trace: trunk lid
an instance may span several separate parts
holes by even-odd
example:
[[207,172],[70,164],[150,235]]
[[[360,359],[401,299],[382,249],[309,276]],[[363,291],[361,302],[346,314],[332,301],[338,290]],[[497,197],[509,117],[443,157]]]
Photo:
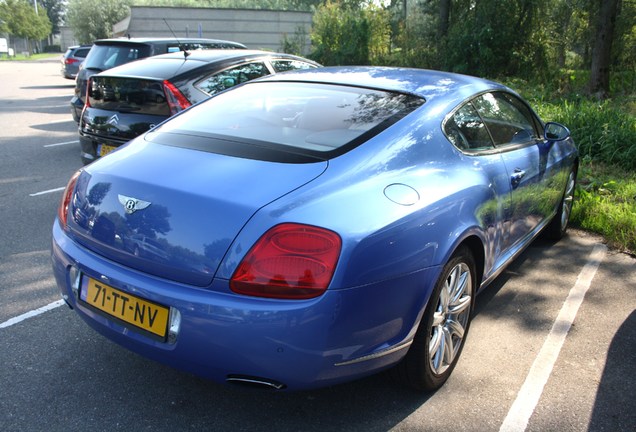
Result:
[[140,137],[133,145],[125,146],[115,153],[88,166],[79,178],[69,211],[69,234],[82,245],[108,259],[142,272],[196,286],[206,286],[210,284],[219,264],[236,236],[252,215],[262,207],[319,176],[326,168],[327,162],[296,164],[247,159],[144,142]]

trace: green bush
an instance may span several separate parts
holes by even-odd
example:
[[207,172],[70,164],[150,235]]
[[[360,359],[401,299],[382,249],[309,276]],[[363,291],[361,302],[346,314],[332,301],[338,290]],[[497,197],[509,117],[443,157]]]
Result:
[[[519,79],[507,80],[506,84],[522,94],[530,103],[544,121],[555,121],[566,125],[569,129],[582,157],[586,157],[599,164],[614,165],[629,171],[636,171],[636,101],[632,95],[618,95],[611,99],[600,101],[593,97],[583,95],[586,82],[585,73],[566,71],[562,75],[545,84],[532,83]],[[631,79],[629,72],[620,77],[623,84]],[[617,80],[613,80],[612,86],[618,87]]]
[[61,46],[59,45],[48,45],[43,48],[43,52],[46,53],[60,53],[61,51]]
[[390,36],[389,15],[380,8],[370,6],[364,9],[358,9],[344,5],[337,1],[329,0],[318,7],[313,17],[313,26],[311,37],[314,50],[309,57],[324,65],[362,65],[377,64],[385,59],[388,54]]
[[616,165],[628,170],[636,170],[636,118],[614,101],[606,100],[601,102],[594,100],[582,98],[578,100],[547,103],[540,104],[540,115],[568,126],[577,145],[581,156],[590,158],[599,163]]

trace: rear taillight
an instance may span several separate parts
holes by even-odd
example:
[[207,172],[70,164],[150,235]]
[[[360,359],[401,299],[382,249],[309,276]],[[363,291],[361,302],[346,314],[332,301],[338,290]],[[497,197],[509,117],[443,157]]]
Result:
[[163,85],[165,95],[170,108],[171,116],[189,107],[191,104],[188,100],[172,83],[167,80],[164,80]]
[[60,204],[58,208],[58,218],[63,229],[67,229],[67,222],[69,205],[71,201],[76,184],[81,171],[77,171],[71,178],[68,183],[64,191]]
[[68,58],[66,59],[65,60],[65,64],[70,65],[79,62],[79,60],[72,58]]
[[90,98],[93,93],[92,90],[93,81],[91,76],[86,82],[86,90],[84,98],[84,106],[86,107],[90,107]]
[[338,234],[322,228],[292,223],[285,223],[274,227],[264,234],[246,255],[232,277],[230,283],[231,290],[242,295],[286,299],[307,299],[319,296],[325,292],[333,276],[341,249],[341,240]]

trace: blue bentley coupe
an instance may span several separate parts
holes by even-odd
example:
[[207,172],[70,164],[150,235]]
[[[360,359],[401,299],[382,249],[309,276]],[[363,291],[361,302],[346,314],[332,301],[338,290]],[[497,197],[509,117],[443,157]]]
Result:
[[468,333],[475,296],[541,233],[556,240],[565,234],[571,212],[579,157],[566,127],[543,122],[515,92],[500,84],[469,76],[414,69],[367,67],[338,67],[290,72],[252,81],[197,104],[77,172],[67,184],[53,228],[52,254],[54,274],[65,301],[96,331],[127,348],[155,360],[216,381],[292,390],[315,388],[351,380],[391,368],[396,378],[420,390],[435,390],[448,379],[459,358]]

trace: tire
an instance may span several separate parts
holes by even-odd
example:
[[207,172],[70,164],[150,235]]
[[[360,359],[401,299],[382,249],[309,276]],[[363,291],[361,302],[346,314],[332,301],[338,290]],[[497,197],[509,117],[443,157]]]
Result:
[[560,203],[556,214],[550,222],[545,231],[546,237],[551,240],[560,240],[565,234],[567,230],[572,210],[576,183],[576,170],[575,168],[570,171],[563,196]]
[[421,391],[433,391],[442,386],[450,376],[458,361],[467,336],[472,314],[476,289],[475,261],[467,247],[460,247],[446,264],[436,284],[411,346],[406,355],[393,371],[393,375],[402,383]]

